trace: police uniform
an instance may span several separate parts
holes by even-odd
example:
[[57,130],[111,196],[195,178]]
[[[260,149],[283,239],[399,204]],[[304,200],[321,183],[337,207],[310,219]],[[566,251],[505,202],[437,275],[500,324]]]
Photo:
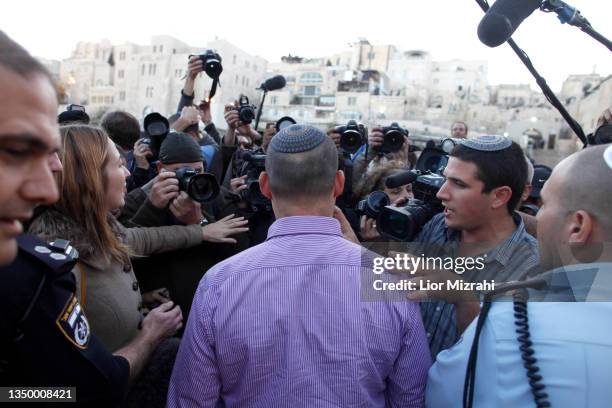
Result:
[[0,385],[76,387],[76,397],[79,404],[88,402],[108,406],[119,404],[124,398],[128,390],[129,364],[125,358],[112,355],[91,332],[86,316],[75,295],[76,289],[75,279],[71,272],[78,256],[75,250],[65,241],[48,244],[32,235],[22,235],[18,237],[19,251],[17,258],[9,265],[0,269],[0,304],[2,312],[0,316]]

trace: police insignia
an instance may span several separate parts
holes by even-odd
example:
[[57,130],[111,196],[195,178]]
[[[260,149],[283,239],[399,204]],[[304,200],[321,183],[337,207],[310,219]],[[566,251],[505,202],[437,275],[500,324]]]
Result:
[[82,308],[79,303],[76,297],[73,295],[68,301],[62,312],[56,321],[56,323],[63,335],[78,348],[83,349],[87,348],[88,343],[91,336],[90,327],[87,319]]

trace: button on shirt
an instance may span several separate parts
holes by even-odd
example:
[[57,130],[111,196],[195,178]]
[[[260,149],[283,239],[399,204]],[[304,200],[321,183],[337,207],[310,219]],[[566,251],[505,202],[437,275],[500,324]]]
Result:
[[207,272],[198,288],[171,379],[168,398],[168,407],[248,406],[253,407],[346,407],[423,406],[425,379],[431,361],[418,306],[410,302],[364,301],[361,296],[361,248],[342,237],[339,223],[331,217],[300,216],[280,218],[271,226],[266,241],[219,264]]
[[[609,407],[612,400],[612,390],[610,386],[612,349],[612,263],[575,265],[548,272],[540,277],[556,286],[566,286],[561,290],[550,291],[543,297],[537,295],[542,291],[531,292],[527,308],[529,318],[530,338],[542,379],[549,401],[553,407],[582,407],[586,408]],[[493,303],[480,335],[474,391],[474,407],[531,407],[535,405],[521,355],[517,338],[512,301],[498,301]],[[426,402],[428,407],[439,408],[462,407],[462,398],[468,358],[474,338],[476,323],[476,318],[466,330],[461,340],[454,346],[440,353],[429,373]]]
[[[472,274],[467,272],[462,276],[467,280],[480,281],[484,279],[493,280],[498,284],[513,280],[517,280],[526,274],[530,275],[536,273],[539,260],[537,249],[537,240],[526,232],[521,217],[514,212],[513,219],[518,228],[502,243],[487,253],[484,259],[485,269]],[[458,340],[455,309],[454,305],[441,301],[421,302],[422,317],[430,347],[431,353],[434,358],[441,351],[453,345]],[[451,256],[459,243],[461,232],[447,227],[444,218],[444,214],[438,214],[425,226],[415,240],[425,244],[425,255],[430,256]]]

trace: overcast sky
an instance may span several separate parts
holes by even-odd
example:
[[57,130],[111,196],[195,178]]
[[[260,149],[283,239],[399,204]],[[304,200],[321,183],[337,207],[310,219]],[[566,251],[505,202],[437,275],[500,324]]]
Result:
[[[106,38],[116,45],[127,41],[148,45],[151,35],[169,34],[193,46],[204,45],[215,37],[224,38],[249,53],[261,56],[272,62],[289,53],[306,57],[324,56],[348,49],[348,44],[363,36],[373,44],[394,44],[402,50],[419,49],[429,51],[435,60],[466,59],[480,59],[488,61],[488,79],[491,84],[508,83],[529,83],[536,87],[528,72],[506,44],[494,49],[485,46],[477,39],[476,28],[483,14],[474,0],[358,0],[344,1],[334,0],[280,1],[262,0],[206,1],[184,0],[178,2],[153,0],[145,1],[112,0],[100,1],[81,0],[29,1],[3,1],[0,17],[0,28],[37,56],[60,60],[68,57],[78,41],[97,41]],[[536,11],[519,28],[513,38],[528,54],[554,91],[559,91],[563,81],[569,74],[584,74],[596,72],[602,75],[612,74],[612,53],[577,28],[560,24],[555,15]],[[612,40],[612,0],[567,0],[587,17],[595,29]]]

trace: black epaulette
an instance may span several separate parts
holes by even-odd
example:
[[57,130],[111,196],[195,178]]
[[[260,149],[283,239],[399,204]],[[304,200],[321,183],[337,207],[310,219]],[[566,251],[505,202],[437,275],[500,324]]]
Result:
[[78,251],[72,247],[68,241],[62,239],[58,239],[53,242],[48,243],[33,235],[23,234],[17,238],[19,249],[47,266],[52,271],[59,273],[63,273],[72,270],[78,259]]

